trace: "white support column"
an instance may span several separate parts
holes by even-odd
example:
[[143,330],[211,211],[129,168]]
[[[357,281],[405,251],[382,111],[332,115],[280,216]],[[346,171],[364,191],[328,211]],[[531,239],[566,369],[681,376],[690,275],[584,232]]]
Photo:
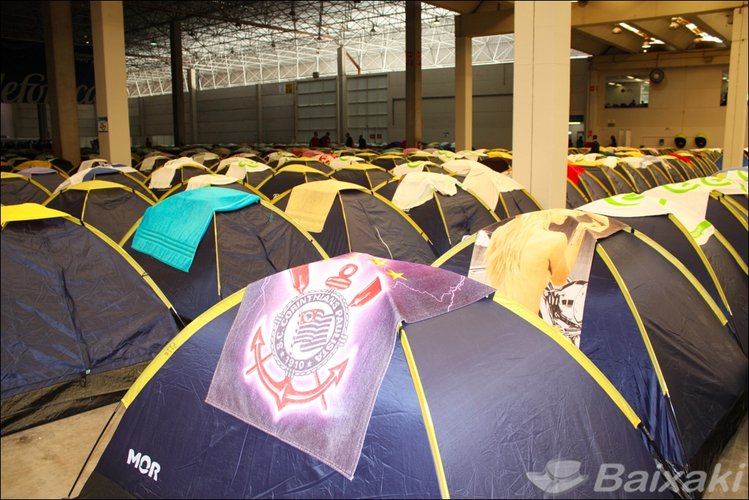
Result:
[[188,92],[190,96],[190,108],[191,138],[191,142],[195,144],[199,143],[198,136],[198,108],[197,97],[199,82],[197,71],[193,66],[188,71]]
[[127,78],[125,60],[124,21],[122,1],[91,1],[91,15],[96,91],[96,109],[99,145],[101,156],[113,163],[120,163],[131,166],[131,146],[127,92]]
[[406,87],[406,127],[405,131],[407,147],[418,147],[422,140],[423,127],[422,116],[422,87],[421,52],[422,43],[421,8],[421,2],[413,1],[406,1],[406,67],[405,71]]
[[515,2],[515,45],[513,115],[513,177],[526,187],[538,200],[544,208],[563,208],[566,204],[566,166],[570,89],[571,4],[567,2],[549,1]]
[[263,108],[262,87],[262,83],[255,84],[256,100],[256,107],[257,111],[256,115],[257,137],[257,143],[264,143],[263,122]]
[[347,87],[347,83],[345,71],[345,60],[344,62],[345,48],[339,45],[337,55],[337,85],[336,89],[337,101],[337,124],[338,142],[342,144],[345,140],[345,134],[348,130],[348,110]]
[[723,168],[737,167],[743,165],[743,149],[746,147],[749,133],[747,115],[747,95],[749,91],[747,76],[748,56],[747,34],[749,13],[746,6],[734,9],[729,71],[728,88],[722,164]]
[[472,68],[472,37],[455,36],[455,43],[455,145],[456,151],[473,149],[472,128],[472,121],[473,117],[472,108],[473,89]]

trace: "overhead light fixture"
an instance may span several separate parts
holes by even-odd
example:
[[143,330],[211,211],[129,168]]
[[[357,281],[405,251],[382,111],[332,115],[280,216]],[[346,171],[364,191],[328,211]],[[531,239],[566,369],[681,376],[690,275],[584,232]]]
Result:
[[157,41],[154,39],[153,38],[150,42],[150,46],[154,47],[158,45]]
[[370,35],[371,33],[372,35],[376,33],[375,25],[373,24],[372,23],[372,27],[370,31]]
[[674,30],[674,29],[678,29],[681,25],[679,22],[679,18],[677,17],[672,17],[669,25],[668,28]]
[[434,21],[433,19],[433,24],[438,25],[436,24],[440,24],[440,20],[439,16],[435,16]]
[[642,48],[644,49],[648,49],[651,47],[651,43],[649,38],[645,38],[642,44]]
[[612,29],[612,34],[621,34],[622,32],[622,27],[617,24]]

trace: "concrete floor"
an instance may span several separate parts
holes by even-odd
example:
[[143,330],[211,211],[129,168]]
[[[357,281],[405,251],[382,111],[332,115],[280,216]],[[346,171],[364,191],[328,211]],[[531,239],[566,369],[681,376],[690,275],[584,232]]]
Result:
[[[1,441],[0,499],[60,498],[68,498],[77,477],[102,430],[118,406],[114,404],[4,437]],[[749,499],[747,463],[749,459],[748,421],[746,415],[739,429],[720,458],[720,475],[732,471],[725,482],[731,490],[736,482],[739,487],[734,491],[725,491],[718,487],[705,492],[704,499]],[[109,436],[104,436],[103,441],[107,441]],[[77,489],[72,496],[78,495]]]

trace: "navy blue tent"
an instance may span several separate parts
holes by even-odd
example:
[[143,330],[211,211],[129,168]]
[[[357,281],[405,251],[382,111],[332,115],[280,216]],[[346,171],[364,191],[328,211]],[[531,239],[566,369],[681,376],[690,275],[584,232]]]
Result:
[[35,204],[2,206],[2,435],[117,401],[150,361],[178,331],[171,306],[150,278],[118,245],[98,231],[67,214]]
[[[246,349],[236,351],[240,357],[227,356],[238,337],[245,343],[251,338],[238,327],[251,316],[284,322],[291,310],[270,307],[281,283],[308,286],[319,296],[329,296],[355,273],[345,270],[369,256],[357,254],[327,261],[328,265],[343,266],[340,276],[321,287],[320,263],[310,264],[307,277],[299,281],[299,269],[283,272],[224,300],[187,327],[154,362],[123,399],[114,433],[89,478],[81,486],[80,498],[127,497],[172,498],[428,498],[439,497],[544,498],[557,495],[573,498],[622,497],[622,490],[600,480],[602,471],[612,462],[654,478],[655,490],[627,492],[626,496],[647,498],[670,497],[671,493],[655,475],[656,467],[631,408],[595,367],[559,335],[514,303],[481,298],[489,288],[451,273],[421,265],[373,258],[379,279],[375,296],[384,291],[389,298],[372,304],[408,303],[405,330],[382,330],[394,343],[377,390],[377,377],[345,380],[321,402],[278,416],[279,425],[296,425],[301,433],[307,420],[329,424],[324,416],[350,392],[376,387],[371,415],[362,423],[364,436],[355,469],[350,478],[300,448],[291,445],[234,415],[207,403],[220,380],[242,392],[250,388],[241,382],[242,376],[260,392],[272,387],[259,385],[261,363],[280,363],[274,354],[262,359],[258,350],[253,367],[224,379],[222,368],[228,360],[240,359]],[[276,393],[275,403],[261,399],[256,408],[241,397],[233,402],[255,411],[267,411],[299,393],[292,390],[295,382],[287,382],[287,390]],[[351,328],[342,348],[359,338],[357,356],[363,355],[373,335]],[[429,318],[414,312],[428,301],[444,312]],[[359,294],[350,303],[349,312],[373,294]],[[253,340],[250,350],[270,348]],[[354,443],[344,441],[330,446],[355,447]],[[273,353],[287,352],[281,342]],[[339,363],[337,350],[330,363]],[[349,357],[347,370],[357,361]]]

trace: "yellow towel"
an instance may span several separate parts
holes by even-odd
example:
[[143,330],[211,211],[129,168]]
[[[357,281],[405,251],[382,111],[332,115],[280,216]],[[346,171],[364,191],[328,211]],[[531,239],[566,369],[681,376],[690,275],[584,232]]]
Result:
[[363,187],[355,184],[330,179],[328,180],[311,182],[299,185],[293,188],[289,196],[289,202],[284,212],[294,219],[306,230],[311,233],[318,233],[322,231],[329,212],[338,192],[344,189],[354,189],[366,191]]

